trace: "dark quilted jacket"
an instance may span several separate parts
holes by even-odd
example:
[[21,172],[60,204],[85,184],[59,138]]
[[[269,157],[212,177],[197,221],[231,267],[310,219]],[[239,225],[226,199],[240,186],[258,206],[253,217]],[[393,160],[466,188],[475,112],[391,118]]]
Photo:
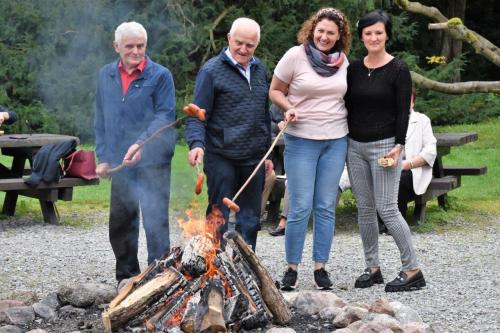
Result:
[[260,160],[269,147],[270,141],[270,116],[268,110],[268,89],[266,67],[258,60],[252,65],[250,85],[247,80],[226,55],[223,50],[219,55],[209,60],[201,69],[197,76],[193,103],[207,110],[207,115],[205,124],[194,118],[188,119],[187,123],[186,138],[190,148],[200,147],[229,159],[250,164]]

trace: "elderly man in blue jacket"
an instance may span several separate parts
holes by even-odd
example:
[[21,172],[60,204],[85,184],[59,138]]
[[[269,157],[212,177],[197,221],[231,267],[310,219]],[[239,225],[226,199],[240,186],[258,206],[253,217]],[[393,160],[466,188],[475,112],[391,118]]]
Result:
[[116,278],[120,289],[129,278],[140,273],[140,269],[137,255],[138,249],[139,219],[141,214],[147,242],[148,264],[160,257],[170,249],[168,212],[169,204],[171,161],[175,149],[176,133],[174,129],[166,130],[134,154],[139,145],[158,128],[175,120],[175,93],[173,79],[169,70],[146,57],[147,33],[143,26],[135,22],[125,22],[118,26],[115,32],[114,49],[120,55],[118,60],[103,67],[98,76],[96,96],[95,130],[96,138],[96,152],[99,162],[96,169],[97,176],[107,177],[109,169],[122,163],[128,167],[111,175],[111,192],[109,226],[109,236],[116,260]]
[[[209,202],[207,214],[211,212],[213,205],[217,205],[222,211],[227,221],[229,212],[222,202],[223,197],[232,198],[254,169],[270,145],[270,116],[268,110],[268,85],[265,65],[253,55],[260,38],[260,26],[254,20],[247,18],[238,18],[233,23],[228,36],[228,48],[223,49],[221,53],[205,63],[197,75],[193,102],[206,110],[206,123],[190,117],[187,122],[186,137],[190,148],[188,159],[192,166],[204,161],[204,169],[207,179]],[[262,167],[236,202],[241,207],[237,217],[236,229],[241,233],[244,239],[255,250],[257,234],[260,227],[259,222],[261,199],[264,182],[264,168]]]

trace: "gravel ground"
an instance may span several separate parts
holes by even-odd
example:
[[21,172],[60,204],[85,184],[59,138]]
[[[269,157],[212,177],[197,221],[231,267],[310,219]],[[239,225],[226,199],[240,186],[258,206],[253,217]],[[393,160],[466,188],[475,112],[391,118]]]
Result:
[[[327,267],[334,282],[334,292],[348,302],[360,301],[370,303],[380,297],[385,297],[390,301],[399,301],[417,310],[425,322],[430,323],[441,332],[500,332],[500,287],[498,236],[500,217],[492,217],[492,223],[479,227],[466,226],[459,231],[442,234],[416,234],[414,239],[421,265],[427,281],[427,288],[409,293],[385,293],[382,285],[362,290],[353,289],[354,279],[362,272],[363,264],[360,238],[355,230],[338,232],[335,239],[330,263]],[[14,290],[33,290],[42,296],[57,289],[60,285],[84,282],[100,282],[114,284],[114,258],[109,244],[107,224],[96,222],[108,220],[105,213],[93,212],[84,218],[94,221],[90,226],[80,227],[46,225],[28,218],[0,220],[0,300]],[[284,237],[273,238],[264,231],[259,234],[257,252],[275,279],[279,280],[285,268],[284,253]],[[391,280],[397,275],[400,266],[398,250],[391,237],[383,235],[380,239],[381,268],[386,280]],[[312,237],[309,233],[305,244],[303,264],[299,269],[299,290],[313,289],[311,250]],[[178,227],[172,226],[172,246],[180,245],[182,241]],[[146,256],[143,234],[141,234],[140,258],[144,264]]]

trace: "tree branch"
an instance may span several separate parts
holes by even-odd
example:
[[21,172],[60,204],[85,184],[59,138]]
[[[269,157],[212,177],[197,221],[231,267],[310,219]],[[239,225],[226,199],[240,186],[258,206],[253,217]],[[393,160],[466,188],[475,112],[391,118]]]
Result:
[[477,53],[482,55],[491,62],[500,67],[500,49],[488,40],[477,33],[467,28],[459,18],[453,18],[449,20],[437,9],[438,8],[425,6],[419,3],[406,0],[395,0],[396,4],[403,9],[407,11],[427,16],[440,24],[430,24],[428,28],[432,30],[435,28],[444,29],[452,38],[463,41],[471,45]]
[[222,20],[234,7],[235,6],[231,6],[227,8],[215,19],[215,20],[212,24],[209,32],[210,34],[210,39],[213,50],[215,51],[217,50],[216,47],[214,39],[214,31],[217,26]]
[[440,92],[450,94],[480,93],[487,93],[489,92],[500,93],[500,81],[475,81],[452,83],[444,83],[432,80],[425,77],[415,72],[411,71],[412,81],[418,85],[421,85],[429,89]]
[[204,63],[208,57],[210,53],[210,51],[211,47],[214,51],[218,50],[216,48],[214,35],[214,31],[217,26],[223,19],[234,7],[235,6],[232,6],[225,8],[214,21],[211,25],[209,30],[210,42],[209,46],[208,46],[202,59],[202,63]]

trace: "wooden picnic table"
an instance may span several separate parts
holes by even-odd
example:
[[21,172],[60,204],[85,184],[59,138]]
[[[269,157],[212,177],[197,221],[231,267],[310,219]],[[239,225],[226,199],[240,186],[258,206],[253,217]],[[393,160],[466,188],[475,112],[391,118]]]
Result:
[[[31,173],[31,169],[33,157],[40,148],[46,144],[56,144],[65,141],[74,140],[79,144],[79,139],[73,136],[50,134],[9,134],[0,136],[0,146],[2,154],[13,157],[11,166],[0,164],[0,191],[6,192],[3,206],[2,213],[10,216],[14,215],[18,196],[21,195],[39,199],[44,221],[50,223],[58,223],[58,218],[54,204],[58,199],[68,201],[72,200],[73,187],[77,186],[98,184],[98,179],[92,180],[87,180],[79,178],[63,178],[57,183],[48,183],[42,182],[37,188],[33,189],[28,186],[24,183],[23,176]],[[25,166],[28,160],[29,165]]]
[[[458,172],[454,175],[448,174],[446,168],[443,164],[442,158],[451,152],[451,147],[460,146],[473,142],[478,140],[478,134],[473,132],[469,133],[434,133],[437,140],[437,156],[433,168],[433,178],[443,178],[449,176],[458,176],[457,181],[457,187],[461,186],[461,175],[473,175],[466,170],[478,169],[478,167],[460,167],[462,173]],[[440,206],[446,209],[448,205],[447,195],[446,193],[438,196],[438,202]],[[486,172],[486,167],[479,167],[480,168],[484,168],[484,172],[477,174],[482,174]]]

